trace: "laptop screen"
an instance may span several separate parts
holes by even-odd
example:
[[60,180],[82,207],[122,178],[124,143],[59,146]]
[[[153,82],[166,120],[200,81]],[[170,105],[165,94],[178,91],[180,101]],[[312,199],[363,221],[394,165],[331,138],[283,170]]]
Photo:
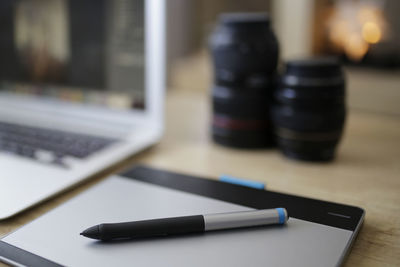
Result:
[[105,106],[118,109],[145,108],[145,72],[144,0],[0,0],[0,92],[47,97],[68,101]]

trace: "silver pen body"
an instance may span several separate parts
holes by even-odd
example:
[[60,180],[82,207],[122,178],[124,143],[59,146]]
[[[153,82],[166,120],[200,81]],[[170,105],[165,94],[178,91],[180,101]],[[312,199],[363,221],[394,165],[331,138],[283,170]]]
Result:
[[286,209],[282,208],[275,208],[277,209],[256,210],[240,212],[213,214],[204,215],[204,231],[209,231],[227,229],[247,227],[258,226],[273,224],[284,224],[288,219],[288,215]]

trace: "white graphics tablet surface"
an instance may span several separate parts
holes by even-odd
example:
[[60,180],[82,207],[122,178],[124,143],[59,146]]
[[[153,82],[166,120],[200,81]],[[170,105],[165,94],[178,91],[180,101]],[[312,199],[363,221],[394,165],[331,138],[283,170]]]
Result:
[[[48,213],[4,237],[0,240],[0,260],[17,265],[40,266],[127,266],[311,266],[337,266],[342,263],[352,244],[362,223],[364,211],[360,208],[256,189],[142,167],[137,167],[127,172],[107,179]],[[285,207],[290,217],[285,226],[271,226],[210,232],[203,234],[196,234],[103,242],[85,238],[79,234],[88,227],[101,223],[105,223],[141,220],[168,217],[272,208]]]

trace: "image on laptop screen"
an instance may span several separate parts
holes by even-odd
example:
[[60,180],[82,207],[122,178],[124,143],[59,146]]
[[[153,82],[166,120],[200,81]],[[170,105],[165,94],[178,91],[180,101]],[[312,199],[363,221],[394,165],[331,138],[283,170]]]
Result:
[[81,103],[105,106],[118,109],[145,108],[144,59],[144,0],[1,0],[0,5],[0,30],[2,34],[0,40],[0,93],[40,96]]

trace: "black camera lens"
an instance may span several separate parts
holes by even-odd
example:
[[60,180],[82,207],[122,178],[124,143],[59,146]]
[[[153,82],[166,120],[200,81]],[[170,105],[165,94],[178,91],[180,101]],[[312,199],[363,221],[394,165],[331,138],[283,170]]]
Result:
[[265,14],[241,13],[237,14],[224,14],[220,16],[218,24],[210,39],[210,47],[212,55],[214,68],[214,83],[212,91],[213,102],[213,113],[212,132],[214,140],[218,143],[230,146],[246,148],[253,148],[269,146],[273,143],[273,138],[269,112],[275,77],[275,73],[278,57],[278,46],[276,38],[270,28],[269,17]]
[[340,64],[337,60],[330,58],[318,58],[316,59],[291,61],[287,62],[285,71],[281,78],[279,87],[274,93],[274,97],[275,103],[272,109],[272,114],[278,145],[285,155],[294,158],[315,161],[325,161],[333,159],[336,147],[342,135],[346,115],[345,100],[345,79]]

